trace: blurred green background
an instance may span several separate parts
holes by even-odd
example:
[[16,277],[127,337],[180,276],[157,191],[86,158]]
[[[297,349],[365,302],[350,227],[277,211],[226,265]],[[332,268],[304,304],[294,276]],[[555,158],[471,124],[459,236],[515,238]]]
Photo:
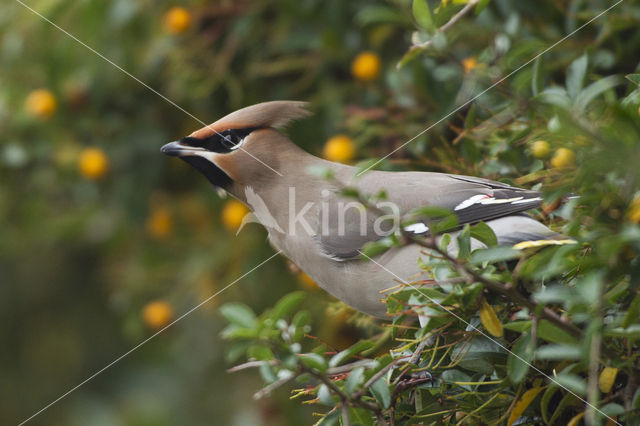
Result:
[[[199,128],[203,125],[13,0],[4,1],[0,18],[0,338],[0,423],[17,424],[273,254],[262,228],[253,224],[234,235],[242,209],[217,196],[205,179],[185,164],[161,154],[158,148]],[[381,157],[610,5],[605,1],[491,1],[481,13],[460,22],[428,51],[418,49],[405,57],[410,45],[420,43],[409,0],[367,1],[350,0],[161,1],[93,0],[78,2],[31,0],[27,4],[207,124],[240,107],[272,99],[310,100],[314,116],[292,126],[288,132],[298,144],[320,156],[327,140],[341,133],[349,136],[343,162]],[[31,424],[159,425],[164,424],[309,424],[312,409],[289,400],[286,389],[258,402],[251,398],[262,382],[255,372],[229,374],[217,305],[241,300],[260,312],[289,291],[302,287],[313,292],[306,305],[315,314],[315,334],[337,348],[346,347],[367,330],[346,323],[338,306],[326,313],[333,300],[317,289],[280,257],[260,268],[36,417]],[[519,152],[505,155],[507,147],[497,142],[475,145],[471,138],[455,146],[449,144],[462,124],[455,114],[382,166],[389,169],[408,168],[498,176],[515,174],[524,163],[529,171],[544,165],[527,154],[518,140]],[[638,64],[640,6],[630,0],[546,55],[544,79],[563,83],[565,67],[590,47],[594,70],[604,73],[632,73]],[[508,93],[527,97],[532,73],[530,66],[490,93],[477,114],[490,115]],[[441,5],[440,24],[447,21],[465,2],[451,0]],[[508,156],[510,161],[493,161],[490,156]]]

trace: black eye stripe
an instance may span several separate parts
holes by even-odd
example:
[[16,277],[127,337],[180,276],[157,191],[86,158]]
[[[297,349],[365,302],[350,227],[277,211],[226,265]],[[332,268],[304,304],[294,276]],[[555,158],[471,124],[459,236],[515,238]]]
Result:
[[246,128],[244,129],[229,129],[222,132],[216,133],[206,138],[185,137],[180,140],[180,143],[189,146],[203,148],[209,151],[219,153],[227,153],[237,149],[242,140],[253,131],[260,128]]

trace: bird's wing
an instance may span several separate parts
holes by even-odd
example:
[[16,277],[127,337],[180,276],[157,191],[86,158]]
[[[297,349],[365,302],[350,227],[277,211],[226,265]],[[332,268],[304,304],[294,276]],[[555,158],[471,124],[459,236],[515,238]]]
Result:
[[[457,216],[460,225],[495,219],[524,212],[540,205],[542,200],[540,192],[514,187],[506,184],[485,179],[465,176],[435,173],[411,172],[402,173],[374,172],[364,176],[356,185],[361,194],[376,194],[383,190],[387,193],[388,200],[397,205],[401,214],[405,214],[413,209],[426,206],[437,206],[452,210]],[[317,233],[316,237],[322,253],[336,260],[347,260],[357,257],[361,248],[368,242],[375,241],[384,236],[375,226],[377,215],[371,211],[367,211],[365,221],[353,212],[345,216],[341,228],[334,217],[340,217],[339,202],[332,202],[329,208],[320,213],[320,223],[330,224]],[[428,234],[428,226],[423,223],[417,223],[405,229],[416,234]]]

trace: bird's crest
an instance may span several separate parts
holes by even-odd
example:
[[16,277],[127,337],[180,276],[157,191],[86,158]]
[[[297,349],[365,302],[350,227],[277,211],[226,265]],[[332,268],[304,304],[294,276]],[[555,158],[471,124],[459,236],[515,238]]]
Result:
[[215,132],[221,132],[230,129],[243,129],[271,127],[276,128],[284,127],[293,121],[307,116],[311,114],[307,109],[307,103],[299,101],[271,101],[252,105],[233,112],[211,124],[191,134],[190,137],[203,138],[209,137]]

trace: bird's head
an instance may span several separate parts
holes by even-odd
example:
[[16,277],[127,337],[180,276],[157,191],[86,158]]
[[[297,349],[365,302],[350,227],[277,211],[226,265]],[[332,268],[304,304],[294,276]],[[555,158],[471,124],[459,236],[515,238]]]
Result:
[[243,186],[248,185],[258,180],[280,175],[279,167],[287,158],[287,152],[296,149],[290,141],[276,129],[284,126],[296,119],[309,115],[305,102],[289,101],[273,101],[253,105],[236,111],[207,126],[177,141],[164,145],[161,150],[165,154],[179,157],[197,169],[214,185],[229,191],[236,185]]

